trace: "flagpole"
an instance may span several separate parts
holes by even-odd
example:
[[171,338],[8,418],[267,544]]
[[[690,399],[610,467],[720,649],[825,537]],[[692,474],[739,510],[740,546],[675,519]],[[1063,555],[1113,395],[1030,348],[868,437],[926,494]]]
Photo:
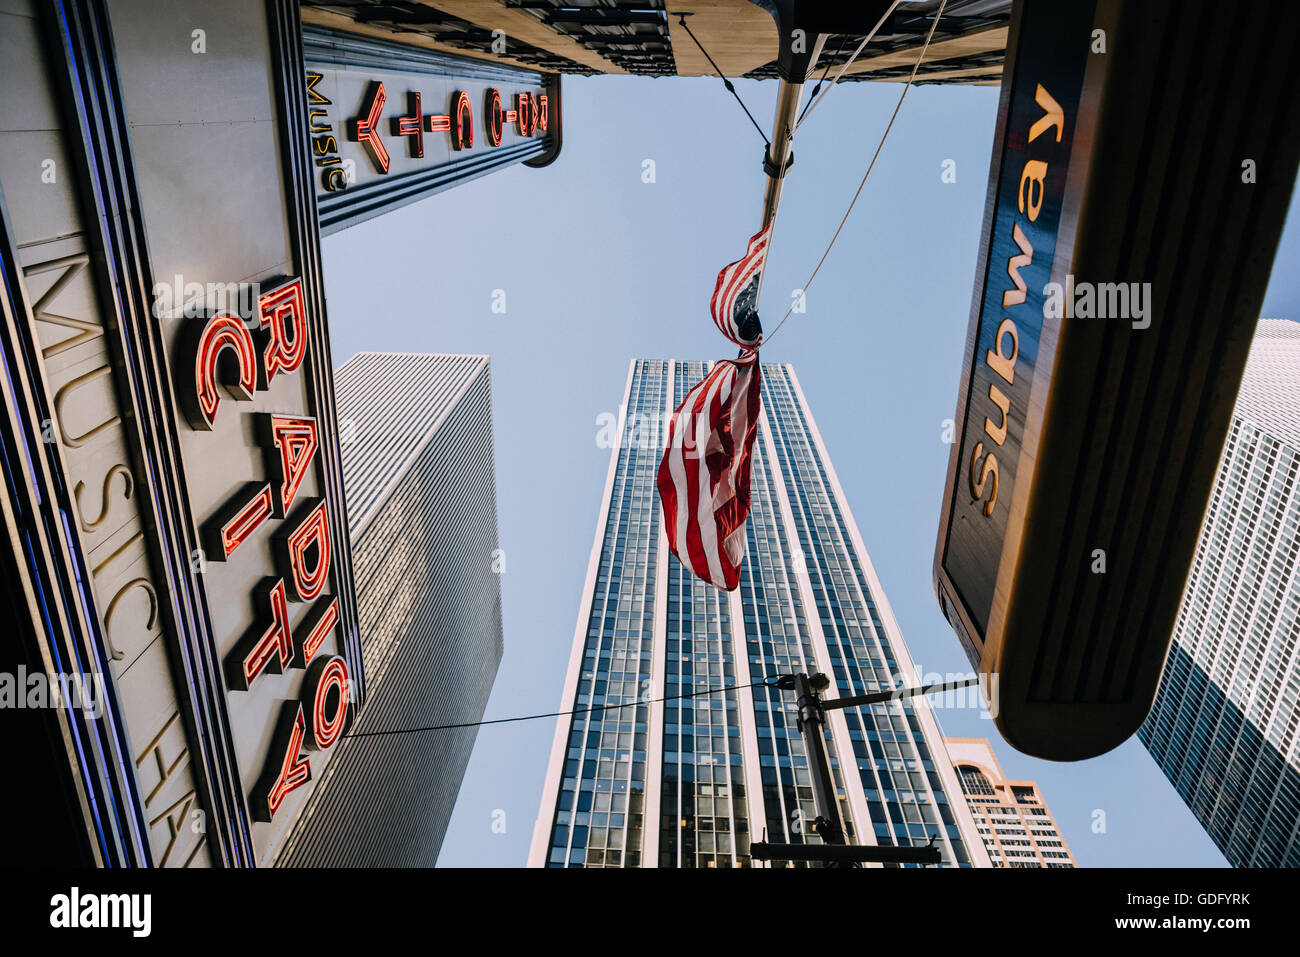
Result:
[[792,154],[794,126],[802,96],[804,84],[780,80],[770,148],[765,153],[764,170],[767,175],[765,190],[761,227],[765,227],[775,219],[779,204],[786,170]]
[[[770,146],[765,150],[764,165],[766,179],[760,230],[774,224],[778,213],[785,177],[793,158],[793,137],[804,86],[805,77],[797,82],[780,79]],[[814,42],[814,48],[808,63],[808,73],[812,72],[821,54],[826,36],[818,34]],[[759,277],[756,301],[761,294],[765,268]]]

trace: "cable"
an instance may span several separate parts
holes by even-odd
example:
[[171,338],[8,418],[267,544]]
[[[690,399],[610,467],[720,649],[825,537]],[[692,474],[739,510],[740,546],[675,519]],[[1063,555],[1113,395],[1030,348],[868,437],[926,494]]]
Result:
[[[792,688],[781,683],[794,681],[790,676],[771,675],[761,680],[739,685],[723,686],[658,698],[555,712],[451,724],[401,729],[388,729],[344,734],[343,737],[368,737],[429,731],[458,729],[599,712],[690,698],[756,687],[765,687],[787,691]],[[912,696],[959,689],[977,683],[979,679],[972,678],[953,682],[898,689],[847,698],[826,699],[821,703],[826,710],[889,702]]]
[[[840,223],[812,273],[802,287],[805,294],[835,244],[861,193],[888,136],[906,96],[912,85],[946,5],[946,0],[941,0],[932,25],[916,61],[868,167]],[[764,336],[761,344],[765,345],[773,338],[793,312],[797,299],[769,335]]]
[[827,61],[822,77],[818,80],[813,89],[809,101],[805,105],[794,125],[796,130],[813,103],[818,98],[817,94],[829,73],[834,61],[841,53],[847,40],[847,35],[842,37],[836,51]]
[[779,676],[770,676],[760,681],[745,684],[719,687],[647,700],[638,699],[630,702],[548,713],[452,724],[401,729],[388,729],[344,734],[343,737],[368,737],[465,728],[525,721],[605,711],[695,697],[761,686],[775,687]]
[[679,24],[683,27],[718,75],[722,80],[726,89],[730,92],[742,108],[769,149],[772,144],[736,91],[733,84],[723,73],[690,29],[686,22],[686,17],[693,14],[685,13],[671,14],[679,17]]
[[[840,68],[830,86],[818,96],[816,87],[813,91],[814,95],[794,126],[797,129],[804,119],[820,101],[842,77],[868,43],[873,39],[885,21],[899,4],[900,0],[894,0],[869,33],[863,39],[845,64]],[[941,13],[943,8],[941,3],[936,20]],[[827,73],[831,64],[827,64]],[[816,86],[821,87],[820,80]]]

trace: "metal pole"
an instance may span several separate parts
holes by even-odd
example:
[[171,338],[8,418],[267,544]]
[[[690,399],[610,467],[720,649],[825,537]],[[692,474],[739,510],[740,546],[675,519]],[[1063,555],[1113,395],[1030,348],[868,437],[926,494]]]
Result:
[[[782,79],[779,87],[770,146],[765,148],[764,169],[767,175],[760,228],[764,228],[775,221],[779,207],[785,176],[793,159],[793,137],[804,86],[803,80],[793,82]],[[809,62],[809,71],[815,67],[825,41],[825,35],[816,35],[812,55]],[[760,275],[755,302],[760,297],[765,270]]]
[[819,693],[829,687],[829,679],[821,673],[810,676],[801,673],[794,676],[793,682],[798,712],[798,726],[803,738],[817,815],[814,826],[824,842],[829,845],[844,845],[846,841],[835,785],[823,734],[825,721]]
[[821,861],[828,867],[851,867],[858,863],[941,864],[942,852],[932,844],[920,847],[906,846],[847,845],[835,784],[824,739],[825,710],[860,706],[969,686],[978,679],[972,679],[824,701],[820,696],[830,685],[830,679],[823,673],[801,674],[779,676],[776,688],[795,691],[798,729],[803,737],[817,817],[814,822],[815,829],[826,845],[751,843],[751,854],[754,860]]
[[794,126],[802,96],[804,84],[780,80],[770,149],[765,152],[764,168],[768,177],[765,190],[761,226],[765,226],[775,218],[779,204],[786,170],[792,154]]
[[879,692],[856,696],[821,701],[823,710],[855,707],[898,700],[908,697],[963,689],[981,683],[980,676],[946,683],[936,683],[924,686],[909,688],[902,688],[891,691]]

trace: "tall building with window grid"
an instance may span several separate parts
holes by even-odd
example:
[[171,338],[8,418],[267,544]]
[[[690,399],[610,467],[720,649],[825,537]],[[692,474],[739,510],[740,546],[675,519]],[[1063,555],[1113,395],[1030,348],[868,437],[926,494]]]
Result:
[[1025,868],[1075,868],[1076,863],[1035,781],[1007,781],[988,740],[981,738],[947,738],[946,744],[972,814],[994,867]]
[[[703,361],[634,360],[630,366],[564,687],[562,709],[582,712],[559,719],[529,857],[530,866],[747,867],[751,840],[818,842],[810,824],[816,816],[793,694],[760,683],[784,674],[821,671],[833,677],[832,696],[861,694],[919,682],[792,366],[763,366],[763,409],[752,459],[752,505],[740,588],[727,594],[692,578],[666,548],[655,479],[671,412],[710,367]],[[929,704],[914,698],[828,713],[827,742],[849,839],[853,843],[923,845],[934,839],[947,865],[989,865]],[[679,696],[726,686],[735,690],[684,698]]]
[[1138,736],[1226,858],[1236,866],[1300,866],[1300,709],[1300,487],[1300,324],[1282,320],[1261,320],[1254,340],[1155,703]]

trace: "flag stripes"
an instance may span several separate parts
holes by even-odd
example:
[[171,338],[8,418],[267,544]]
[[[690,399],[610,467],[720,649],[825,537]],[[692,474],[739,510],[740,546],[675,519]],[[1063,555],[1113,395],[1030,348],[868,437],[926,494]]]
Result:
[[726,266],[719,274],[710,305],[711,315],[716,326],[728,340],[745,349],[757,348],[762,336],[757,311],[757,295],[769,245],[772,223],[770,222],[750,239],[743,258]]
[[739,585],[740,565],[745,552],[745,523],[750,510],[750,464],[760,408],[761,373],[756,351],[735,360],[720,361],[687,395],[670,420],[666,448],[656,479],[664,514],[664,527],[671,551],[693,574],[721,589],[732,591]]

